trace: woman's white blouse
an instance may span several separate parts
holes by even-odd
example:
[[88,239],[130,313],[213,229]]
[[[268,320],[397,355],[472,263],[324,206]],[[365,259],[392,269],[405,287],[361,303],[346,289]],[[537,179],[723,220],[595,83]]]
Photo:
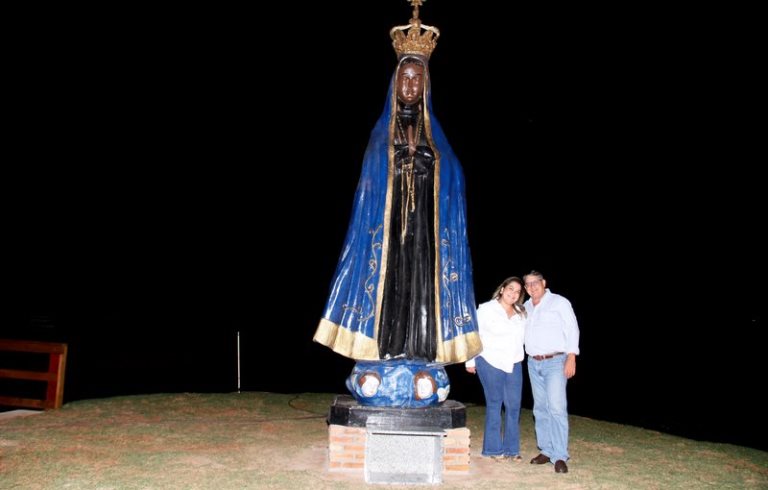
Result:
[[[483,346],[483,350],[477,357],[482,356],[489,364],[507,373],[513,372],[514,364],[524,359],[524,340],[526,319],[520,314],[515,314],[510,319],[501,304],[496,300],[492,300],[480,305],[477,311],[477,315],[479,327],[479,333]],[[466,367],[474,367],[475,363],[473,358],[466,363]]]

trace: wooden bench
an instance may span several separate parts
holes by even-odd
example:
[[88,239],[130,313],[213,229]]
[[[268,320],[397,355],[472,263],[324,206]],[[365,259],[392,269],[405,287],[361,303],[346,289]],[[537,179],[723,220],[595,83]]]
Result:
[[0,378],[27,380],[47,383],[44,399],[27,398],[11,396],[0,396],[0,405],[7,406],[47,409],[61,408],[63,401],[64,378],[67,352],[67,344],[63,343],[0,339],[0,351],[48,354],[48,371],[41,371],[14,369],[6,369],[5,366],[0,366]]

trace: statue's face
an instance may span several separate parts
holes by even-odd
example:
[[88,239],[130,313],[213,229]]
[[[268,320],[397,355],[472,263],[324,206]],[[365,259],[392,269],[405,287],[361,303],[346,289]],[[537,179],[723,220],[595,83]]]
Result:
[[416,385],[417,398],[421,399],[425,399],[433,395],[433,386],[431,380],[425,377],[417,380]]
[[399,70],[397,78],[397,96],[400,101],[407,105],[411,105],[419,101],[423,93],[424,75],[424,67],[418,64],[412,63],[405,63]]
[[378,389],[380,383],[377,377],[371,376],[365,376],[365,379],[361,387],[361,390],[364,396],[369,397],[375,395]]

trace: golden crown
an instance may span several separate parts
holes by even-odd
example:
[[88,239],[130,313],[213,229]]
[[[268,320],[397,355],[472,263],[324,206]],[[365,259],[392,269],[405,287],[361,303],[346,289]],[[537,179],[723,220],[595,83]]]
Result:
[[[398,26],[393,27],[390,31],[390,35],[393,41],[393,45],[398,57],[408,54],[413,54],[422,56],[428,59],[435,48],[440,34],[439,30],[434,27],[422,24],[419,18],[419,7],[424,0],[409,0],[413,7],[413,15],[408,25]],[[407,30],[407,35],[403,32]]]

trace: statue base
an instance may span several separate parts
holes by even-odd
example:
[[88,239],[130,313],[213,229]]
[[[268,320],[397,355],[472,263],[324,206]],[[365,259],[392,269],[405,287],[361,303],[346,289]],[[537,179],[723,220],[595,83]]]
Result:
[[360,473],[368,483],[441,483],[443,475],[465,475],[469,472],[470,456],[470,432],[466,425],[466,407],[461,403],[450,399],[434,407],[414,408],[382,407],[361,405],[348,395],[338,395],[331,406],[328,417],[329,429],[329,471]]
[[337,395],[330,409],[328,423],[350,427],[374,427],[384,429],[418,428],[439,429],[452,429],[466,426],[466,408],[462,403],[452,400],[447,400],[441,404],[432,407],[416,408],[381,407],[377,406],[361,405],[348,395]]
[[386,407],[417,408],[435,406],[447,400],[450,389],[449,378],[442,364],[410,359],[390,359],[377,361],[358,361],[346,382],[347,388],[359,404]]

